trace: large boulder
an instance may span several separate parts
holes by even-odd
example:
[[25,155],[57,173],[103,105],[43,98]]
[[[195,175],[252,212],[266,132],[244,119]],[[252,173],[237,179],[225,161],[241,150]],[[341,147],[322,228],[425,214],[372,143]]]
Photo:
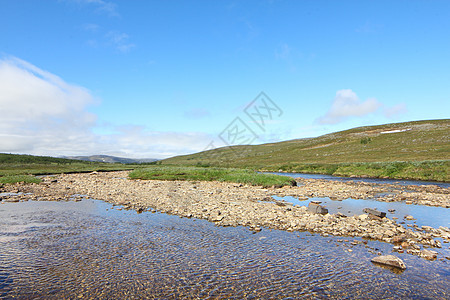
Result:
[[319,204],[311,202],[310,202],[308,206],[308,211],[314,213],[318,214],[322,214],[324,215],[328,213],[328,209],[327,209]]
[[403,261],[399,258],[393,255],[386,255],[384,256],[379,256],[375,257],[371,260],[372,262],[390,266],[398,268],[403,270],[406,269],[406,266]]

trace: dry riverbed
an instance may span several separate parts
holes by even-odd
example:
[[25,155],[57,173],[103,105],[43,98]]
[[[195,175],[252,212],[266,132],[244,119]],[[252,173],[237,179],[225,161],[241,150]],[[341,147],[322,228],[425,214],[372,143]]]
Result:
[[307,206],[296,206],[280,201],[273,201],[272,196],[291,196],[303,199],[311,197],[329,197],[333,200],[340,200],[348,198],[363,199],[376,197],[381,201],[404,201],[409,204],[417,204],[450,208],[449,190],[435,186],[402,186],[387,184],[375,184],[359,182],[343,182],[312,179],[297,179],[299,187],[265,188],[230,183],[218,182],[159,181],[127,180],[128,171],[83,174],[69,174],[45,177],[41,184],[24,184],[6,185],[0,189],[0,193],[21,193],[9,195],[5,194],[0,197],[0,201],[10,202],[24,200],[46,201],[77,200],[87,197],[102,200],[129,209],[134,209],[140,212],[148,210],[194,218],[205,219],[222,226],[245,226],[255,231],[260,231],[261,227],[291,231],[308,231],[326,235],[359,237],[378,240],[394,244],[394,250],[424,257],[431,260],[436,259],[437,253],[425,248],[442,247],[439,237],[445,243],[450,242],[450,230],[446,227],[433,228],[429,226],[423,226],[414,230],[385,217],[381,218],[368,214],[353,216],[345,216],[341,214],[317,214],[309,212]]

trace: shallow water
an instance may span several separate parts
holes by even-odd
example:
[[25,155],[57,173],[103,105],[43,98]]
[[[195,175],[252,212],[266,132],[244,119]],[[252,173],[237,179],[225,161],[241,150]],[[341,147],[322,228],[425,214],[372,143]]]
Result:
[[450,297],[450,272],[448,260],[431,262],[408,254],[395,254],[403,259],[408,268],[403,272],[394,272],[371,263],[372,252],[390,253],[392,246],[385,243],[369,241],[366,249],[363,244],[352,246],[349,242],[337,242],[340,238],[316,236],[303,232],[288,232],[264,229],[255,234],[243,227],[217,227],[206,221],[182,218],[156,213],[145,212],[141,214],[131,211],[111,209],[111,205],[101,201],[84,200],[80,202],[25,202],[0,204],[0,298],[44,299],[69,298],[79,298],[122,299],[126,298],[205,299],[316,298],[322,299],[335,298],[345,299],[362,298],[368,299],[393,298],[429,298],[442,299]]
[[343,181],[365,182],[369,183],[384,184],[410,185],[435,185],[444,188],[450,188],[450,183],[438,182],[430,181],[408,180],[387,179],[377,178],[356,178],[344,177],[322,174],[318,174],[296,173],[274,172],[268,172],[266,173],[287,176],[295,178],[316,179]]
[[[409,205],[404,202],[388,202],[378,201],[374,199],[353,199],[349,198],[341,201],[333,200],[327,197],[322,198],[316,197],[309,198],[308,200],[300,200],[297,198],[289,196],[283,197],[273,196],[274,199],[280,201],[285,201],[300,206],[308,206],[311,201],[322,201],[321,205],[325,206],[331,215],[340,212],[348,216],[364,214],[363,209],[366,208],[371,208],[379,211],[386,212],[386,217],[390,218],[397,217],[399,222],[405,222],[405,224],[415,224],[419,227],[425,225],[437,228],[441,226],[450,227],[450,208],[425,206],[421,205]],[[408,215],[414,216],[414,220],[405,220],[404,217]],[[395,211],[391,213],[390,209]]]

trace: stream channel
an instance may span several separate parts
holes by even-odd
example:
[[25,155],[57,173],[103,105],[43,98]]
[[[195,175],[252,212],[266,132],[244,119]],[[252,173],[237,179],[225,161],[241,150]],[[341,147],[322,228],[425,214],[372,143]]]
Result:
[[[315,235],[308,232],[289,232],[264,229],[256,234],[244,227],[220,227],[203,220],[184,218],[166,214],[125,210],[99,200],[87,199],[78,202],[73,201],[61,202],[31,201],[12,203],[0,202],[0,299],[85,299],[89,298],[104,299],[277,299],[384,299],[388,298],[450,299],[450,252],[448,243],[443,243],[441,249],[432,249],[439,252],[439,260],[431,261],[404,253],[393,253],[404,261],[408,269],[400,271],[373,264],[370,260],[378,254],[392,254],[392,244],[368,240],[367,244],[354,242],[363,239]],[[387,217],[398,216],[400,221],[404,214],[412,214],[416,219],[405,224],[430,225],[434,227],[449,226],[448,210],[441,208],[353,199],[338,201],[321,198],[332,214],[338,211],[349,214],[360,214],[363,207],[375,207],[384,211],[395,206],[396,212]],[[295,205],[307,205],[312,199],[301,201],[284,197],[283,201],[291,201]]]

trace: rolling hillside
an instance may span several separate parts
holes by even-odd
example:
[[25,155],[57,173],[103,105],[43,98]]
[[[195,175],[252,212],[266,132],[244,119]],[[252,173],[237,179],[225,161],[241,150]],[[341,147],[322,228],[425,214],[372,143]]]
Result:
[[92,155],[90,156],[73,156],[63,157],[69,159],[86,161],[95,162],[113,163],[132,164],[148,163],[153,162],[159,160],[157,159],[149,158],[137,159],[120,157],[105,155]]
[[137,165],[111,164],[113,163],[93,162],[76,160],[64,158],[59,158],[44,156],[10,154],[0,153],[0,178],[5,176],[24,175],[33,174],[31,175],[53,174],[75,172],[86,172],[104,170],[116,170],[133,169]]
[[[377,168],[381,169],[394,162],[422,162],[441,165],[439,173],[444,173],[440,180],[448,181],[448,168],[450,157],[450,119],[430,120],[361,127],[312,138],[300,139],[260,145],[227,147],[211,150],[190,155],[179,156],[163,160],[161,164],[202,165],[255,168],[261,170],[271,170],[296,171],[346,175],[336,171],[345,164],[355,165],[356,164],[378,163]],[[389,177],[390,174],[364,172],[355,175],[382,176]],[[424,177],[430,179],[439,180],[436,177]]]

